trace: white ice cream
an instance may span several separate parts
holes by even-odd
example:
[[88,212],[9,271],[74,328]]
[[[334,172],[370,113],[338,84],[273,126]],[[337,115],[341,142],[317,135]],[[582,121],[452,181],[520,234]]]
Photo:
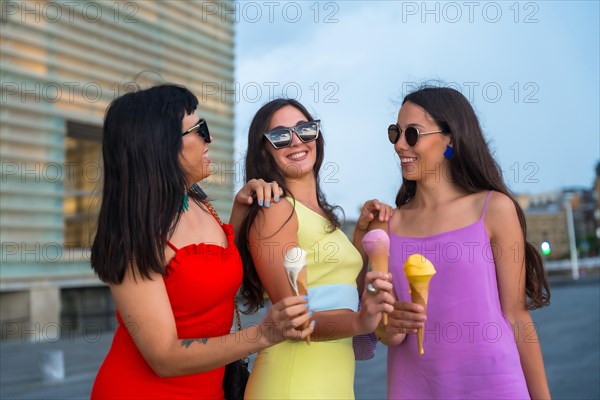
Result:
[[307,254],[304,250],[299,247],[294,247],[287,252],[284,257],[284,265],[290,284],[294,291],[294,295],[299,295],[298,291],[297,280],[299,274],[302,269],[306,264]]

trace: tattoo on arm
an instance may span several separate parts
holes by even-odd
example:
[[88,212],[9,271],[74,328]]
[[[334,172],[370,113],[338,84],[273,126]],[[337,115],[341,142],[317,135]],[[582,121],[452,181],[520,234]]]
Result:
[[199,338],[197,339],[185,339],[181,340],[181,345],[182,347],[185,346],[185,348],[189,348],[190,345],[194,342],[198,342],[204,344],[205,344],[208,342],[208,338]]

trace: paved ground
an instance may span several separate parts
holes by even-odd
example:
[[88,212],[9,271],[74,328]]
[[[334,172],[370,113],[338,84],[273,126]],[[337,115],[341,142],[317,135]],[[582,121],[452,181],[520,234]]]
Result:
[[[72,340],[62,340],[54,342],[46,342],[31,343],[23,342],[8,342],[0,344],[0,399],[82,399],[89,398],[93,381],[98,368],[108,350],[112,337],[112,332],[106,332],[96,339],[96,335],[84,338],[80,337]],[[40,363],[46,352],[52,350],[62,350],[64,355],[65,379],[59,382],[43,382]]]
[[[552,286],[551,306],[531,313],[537,327],[551,393],[553,399],[600,399],[600,285],[597,279],[574,284],[569,281],[557,281]],[[378,345],[375,358],[368,361],[357,362],[357,369],[355,381],[355,393],[357,399],[385,399],[386,393],[385,385],[386,379],[385,375],[387,354],[385,346]]]
[[[537,325],[553,399],[600,399],[600,283],[597,278],[575,284],[567,281],[553,283],[552,302],[550,307],[531,313]],[[0,343],[0,399],[83,399],[88,398],[96,371],[110,345],[113,333],[91,330],[85,338],[76,338],[51,342],[40,340],[35,342],[15,341]],[[355,388],[357,399],[385,399],[386,348],[380,345],[374,359],[357,363]],[[39,365],[42,357],[48,350],[63,350],[65,363],[65,380],[55,383],[43,382]]]

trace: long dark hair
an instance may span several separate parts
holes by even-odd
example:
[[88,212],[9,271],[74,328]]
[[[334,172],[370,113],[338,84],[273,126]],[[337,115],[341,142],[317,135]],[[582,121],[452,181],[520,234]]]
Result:
[[[91,252],[91,266],[103,282],[122,283],[127,267],[139,272],[143,278],[149,278],[151,272],[164,273],[165,260],[164,246],[178,223],[183,200],[183,194],[187,187],[183,169],[178,160],[182,145],[182,120],[184,115],[192,113],[198,105],[198,99],[185,87],[171,84],[164,84],[147,89],[128,93],[112,101],[106,112],[103,128],[102,152],[104,173],[102,199],[96,233]],[[188,194],[196,201],[204,200],[205,194],[197,187]]]
[[[249,128],[248,145],[245,163],[245,181],[253,178],[262,179],[268,182],[277,181],[286,196],[294,197],[286,185],[284,176],[272,156],[264,146],[269,145],[262,134],[267,131],[274,113],[285,106],[292,106],[300,111],[309,122],[315,120],[305,107],[296,100],[279,98],[271,101],[260,108],[254,117]],[[249,231],[261,209],[254,201],[242,223],[236,242],[244,267],[244,276],[241,292],[245,300],[246,312],[250,313],[256,311],[264,305],[263,286],[257,274],[248,243]],[[329,204],[320,187],[319,180],[319,172],[324,159],[324,142],[323,135],[319,134],[316,143],[316,161],[313,167],[313,172],[316,180],[317,200],[319,205],[325,214],[332,231],[342,226],[336,213],[340,208]],[[286,223],[292,216],[291,214]]]
[[[451,180],[469,194],[487,190],[493,190],[507,195],[514,203],[518,216],[525,241],[526,287],[526,293],[529,299],[528,305],[531,310],[543,307],[549,304],[550,296],[550,290],[542,259],[536,247],[526,241],[526,222],[523,211],[504,183],[501,172],[497,162],[492,155],[485,140],[477,117],[470,103],[460,92],[451,88],[441,87],[429,87],[425,86],[407,95],[401,104],[409,102],[419,106],[427,112],[441,129],[450,133],[455,154],[449,161],[449,169]],[[414,197],[416,190],[416,181],[404,180],[396,197],[396,206],[400,207],[408,202]]]

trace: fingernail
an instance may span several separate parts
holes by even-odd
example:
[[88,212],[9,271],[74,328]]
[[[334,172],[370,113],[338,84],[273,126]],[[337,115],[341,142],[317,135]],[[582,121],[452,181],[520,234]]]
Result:
[[306,295],[304,295],[303,298],[304,300],[308,300],[308,296]]
[[315,320],[313,320],[310,325],[311,325],[311,327],[313,330],[315,326],[317,321]]
[[[309,310],[310,308],[310,306],[307,302],[306,306]],[[308,300],[308,299],[307,298],[307,300]]]
[[279,196],[276,196],[275,198],[275,202],[279,202],[280,199]]
[[263,200],[259,200],[259,206],[263,206]]
[[270,203],[268,200],[265,204],[265,205],[268,209],[270,207]]
[[308,312],[309,317],[311,317],[313,314],[313,312],[311,311]]

